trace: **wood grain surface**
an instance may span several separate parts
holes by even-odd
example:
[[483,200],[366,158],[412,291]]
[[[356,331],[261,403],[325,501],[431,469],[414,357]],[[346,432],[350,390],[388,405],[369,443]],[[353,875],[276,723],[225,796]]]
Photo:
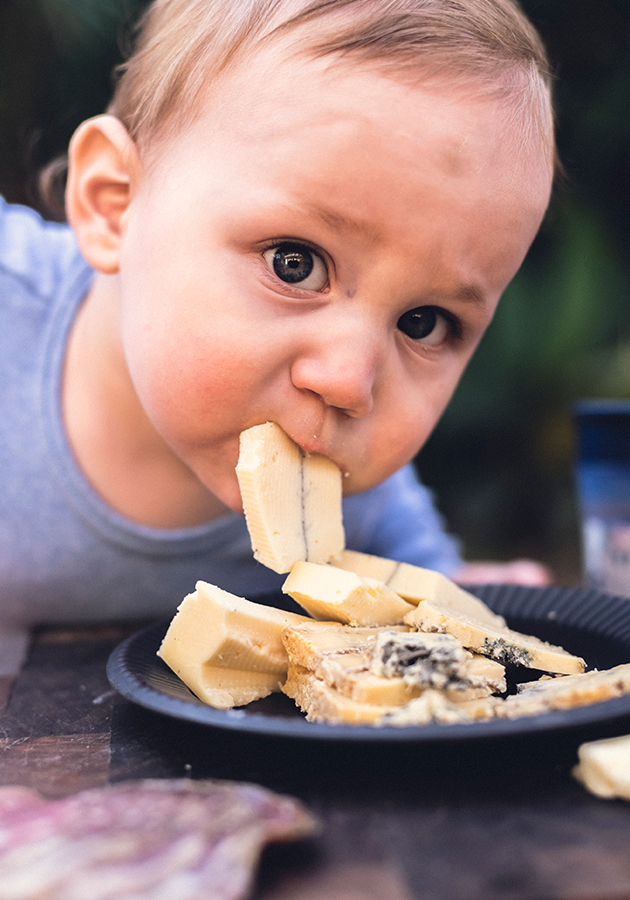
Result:
[[270,847],[264,855],[253,900],[582,900],[630,900],[630,803],[600,800],[587,793],[570,775],[581,741],[630,731],[630,720],[562,735],[429,746],[326,746],[222,732],[165,717],[130,704],[110,689],[104,670],[108,656],[117,643],[138,625],[104,629],[36,632],[26,663],[15,681],[6,678],[0,685],[0,698],[7,700],[0,718],[0,784],[27,784],[49,797],[61,797],[87,787],[146,777],[222,778],[255,782],[302,799],[323,820],[321,835],[305,843]]

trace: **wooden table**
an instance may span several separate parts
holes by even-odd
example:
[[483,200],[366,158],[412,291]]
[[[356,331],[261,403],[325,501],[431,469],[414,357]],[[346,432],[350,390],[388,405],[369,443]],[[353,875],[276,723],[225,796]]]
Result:
[[34,635],[28,657],[16,678],[0,678],[4,708],[0,722],[0,783],[30,785],[49,797],[60,797],[84,788],[144,777],[206,777],[252,781],[301,798],[323,820],[322,836],[302,844],[270,847],[264,854],[254,900],[550,900],[619,900],[630,897],[630,802],[598,800],[571,778],[576,748],[581,741],[630,731],[630,720],[587,731],[453,746],[370,747],[310,745],[214,731],[205,727],[175,721],[131,704],[111,690],[104,671],[108,655],[121,639],[140,626],[40,631]]

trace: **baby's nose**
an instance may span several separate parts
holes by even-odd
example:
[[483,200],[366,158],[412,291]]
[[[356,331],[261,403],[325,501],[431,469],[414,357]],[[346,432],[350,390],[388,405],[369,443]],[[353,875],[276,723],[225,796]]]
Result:
[[345,339],[339,335],[332,334],[326,336],[317,349],[312,349],[295,360],[291,372],[292,382],[297,389],[310,391],[320,396],[326,406],[337,408],[354,418],[364,417],[371,411],[374,401],[374,389],[377,367],[377,349],[375,341],[362,339],[357,335]]

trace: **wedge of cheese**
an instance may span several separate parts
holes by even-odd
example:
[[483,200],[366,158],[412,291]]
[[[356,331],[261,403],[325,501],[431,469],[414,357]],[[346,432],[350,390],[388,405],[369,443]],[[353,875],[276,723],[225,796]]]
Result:
[[243,705],[281,689],[288,668],[288,658],[282,642],[282,628],[307,621],[305,617],[254,603],[226,592],[215,586],[199,581],[195,592],[184,599],[170,625],[157,653],[198,698],[214,707],[223,709]]
[[[334,623],[317,621],[286,627],[283,631],[283,641],[291,664],[305,671],[310,671],[318,678],[358,702],[364,702],[376,705],[399,705],[418,695],[419,691],[400,678],[391,679],[373,675],[370,671],[373,658],[372,650],[381,628],[355,627]],[[391,634],[410,630],[405,626],[395,626],[386,630]]]
[[370,578],[362,578],[354,573],[327,565],[319,565],[308,562],[298,562],[294,566],[281,589],[295,599],[314,619],[335,621],[358,626],[394,625],[402,622],[403,617],[414,608],[387,588],[383,583]]
[[328,724],[351,724],[355,725],[370,724],[394,709],[386,706],[359,702],[343,694],[315,676],[313,672],[300,666],[291,664],[289,667],[288,676],[283,687],[284,693],[291,697],[305,714],[309,721],[320,722]]
[[[430,686],[433,679],[429,676],[423,681],[410,679],[400,675],[385,675],[375,674],[371,667],[370,654],[364,651],[363,653],[332,654],[327,656],[312,669],[314,676],[356,702],[382,706],[399,707],[422,695]],[[487,680],[477,679],[477,686],[473,686],[473,678],[466,678],[464,669],[460,680],[450,679],[448,687],[440,688],[448,699],[457,703],[465,700],[488,696],[493,691]]]
[[551,710],[566,709],[600,702],[622,696],[630,693],[630,664],[623,664],[608,670],[594,671],[583,674],[554,678],[545,678],[519,686],[518,693],[510,696],[497,707],[496,714],[502,717],[514,718],[541,714]]
[[405,623],[413,626],[422,631],[447,633],[453,635],[467,648],[504,663],[509,663],[548,672],[566,674],[582,673],[585,668],[585,661],[570,654],[560,647],[549,644],[529,635],[524,635],[508,628],[501,617],[496,616],[482,604],[482,609],[478,610],[477,605],[469,601],[478,599],[462,590],[463,598],[454,593],[444,596],[441,601],[420,601],[415,609],[405,617]]
[[453,607],[492,627],[499,627],[505,625],[505,621],[490,610],[482,601],[456,584],[444,575],[436,571],[355,551],[345,549],[330,560],[331,564],[345,570],[354,572],[360,576],[375,578],[384,582],[388,588],[413,605],[417,605],[422,599],[442,606]]
[[619,798],[630,800],[630,734],[616,737],[584,743],[578,749],[579,764],[573,769],[573,774],[591,793],[604,798]]
[[345,540],[342,518],[342,478],[340,470],[332,461],[321,455],[304,453],[277,424],[269,422],[244,431],[240,437],[240,452],[236,472],[241,492],[246,519],[255,558],[279,574],[289,572],[296,561],[303,559],[323,564],[343,549]]

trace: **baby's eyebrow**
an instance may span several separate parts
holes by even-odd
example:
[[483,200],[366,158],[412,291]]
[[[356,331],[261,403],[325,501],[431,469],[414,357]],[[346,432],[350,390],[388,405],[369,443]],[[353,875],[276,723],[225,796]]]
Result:
[[306,208],[306,213],[322,222],[326,226],[338,232],[353,232],[366,238],[371,243],[378,243],[380,236],[380,232],[371,222],[364,220],[358,219],[344,213],[339,212],[329,207],[309,204]]
[[452,302],[461,302],[480,307],[485,307],[488,301],[488,299],[482,288],[473,283],[462,282],[440,288],[433,291],[428,291],[423,300],[422,305],[434,305],[438,306]]
[[478,305],[482,305],[486,302],[486,298],[482,290],[476,284],[460,284],[454,293],[454,298],[460,300]]

